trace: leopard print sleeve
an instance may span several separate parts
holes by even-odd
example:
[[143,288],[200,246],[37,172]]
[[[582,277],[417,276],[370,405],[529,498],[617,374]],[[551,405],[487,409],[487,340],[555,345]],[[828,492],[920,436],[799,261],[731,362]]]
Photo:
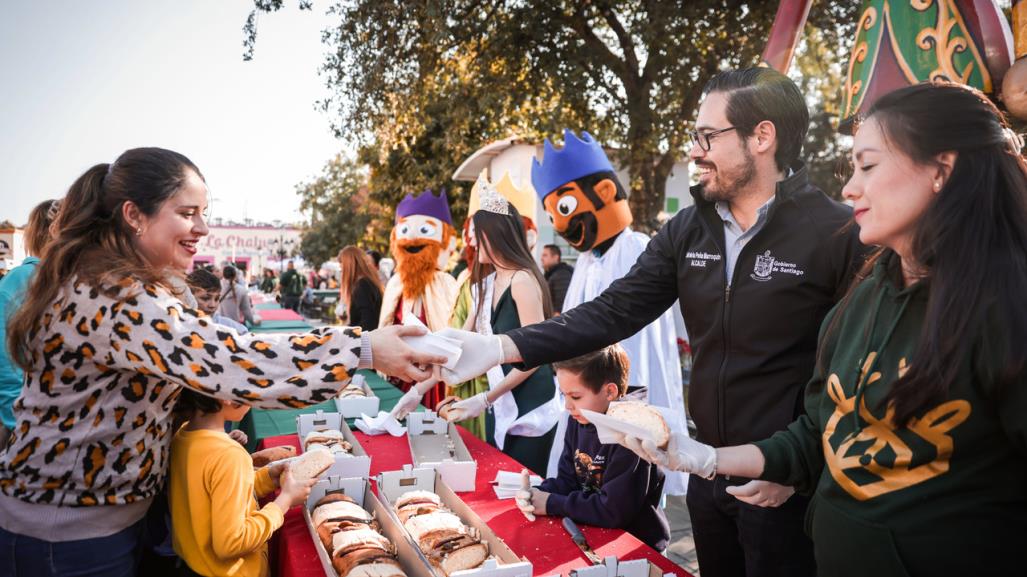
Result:
[[145,287],[136,296],[119,301],[112,313],[110,340],[114,368],[139,373],[141,377],[164,379],[220,399],[237,401],[261,408],[299,408],[329,400],[348,382],[358,367],[361,350],[360,328],[327,327],[300,334],[238,334],[233,330],[218,324],[161,289]]

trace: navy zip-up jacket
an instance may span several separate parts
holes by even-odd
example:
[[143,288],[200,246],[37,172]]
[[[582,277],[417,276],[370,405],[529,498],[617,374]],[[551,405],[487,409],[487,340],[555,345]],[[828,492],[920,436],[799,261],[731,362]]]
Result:
[[631,451],[619,445],[602,445],[593,424],[583,425],[570,418],[565,437],[564,448],[560,458],[557,477],[547,479],[539,486],[540,490],[550,493],[545,507],[548,515],[569,517],[576,522],[602,527],[623,529],[658,551],[664,551],[671,536],[668,521],[659,506],[665,477],[658,467],[643,461]]
[[761,440],[786,427],[802,412],[802,390],[813,374],[819,328],[823,318],[848,287],[863,260],[864,248],[858,241],[858,228],[842,229],[851,219],[851,208],[832,200],[808,181],[807,169],[801,164],[794,167],[792,175],[779,183],[764,227],[741,249],[731,283],[727,285],[724,265],[724,225],[712,202],[704,200],[699,186],[691,188],[696,204],[681,211],[658,232],[627,275],[616,281],[598,297],[547,321],[508,332],[528,367],[573,358],[627,338],[643,328],[679,300],[694,354],[688,398],[689,413],[696,423],[698,441],[717,446],[739,445]]

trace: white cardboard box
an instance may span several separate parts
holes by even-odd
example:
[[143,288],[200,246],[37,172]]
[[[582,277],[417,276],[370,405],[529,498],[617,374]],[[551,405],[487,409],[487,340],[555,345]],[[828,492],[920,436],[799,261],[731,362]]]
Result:
[[314,505],[325,495],[340,492],[350,497],[366,510],[372,514],[380,526],[382,534],[395,546],[397,558],[407,577],[434,577],[423,557],[409,539],[405,531],[389,513],[387,509],[370,489],[370,484],[367,479],[334,477],[326,477],[317,482],[312,488],[304,509],[304,517],[316,550],[325,572],[326,577],[338,577],[331,563],[331,555],[324,547],[312,523],[310,512]]
[[[533,571],[531,562],[516,555],[490,528],[443,480],[440,473],[432,469],[405,466],[402,471],[381,472],[377,478],[378,496],[398,525],[399,519],[393,503],[406,492],[417,490],[425,490],[434,492],[439,496],[443,504],[459,517],[464,524],[476,531],[481,540],[487,544],[490,556],[483,565],[475,569],[454,572],[448,577],[532,577]],[[446,577],[442,571],[432,566],[408,532],[402,528],[410,543],[423,558],[436,577]]]
[[372,415],[378,415],[380,404],[380,400],[367,384],[363,375],[357,374],[352,378],[352,382],[360,385],[367,396],[342,399],[337,397],[334,400],[337,410],[345,419],[358,418],[363,414]]
[[407,417],[407,432],[413,465],[418,468],[431,468],[438,471],[447,485],[457,492],[475,491],[477,463],[470,455],[455,425],[448,422],[432,411],[410,413]]
[[663,574],[660,568],[646,559],[640,559],[625,561],[620,561],[614,555],[603,558],[603,565],[591,565],[569,571],[568,577],[677,577],[675,573]]
[[348,478],[369,478],[371,460],[346,424],[346,422],[339,413],[326,413],[319,410],[311,414],[304,414],[297,416],[297,432],[300,442],[300,454],[303,448],[302,441],[310,431],[331,430],[338,430],[342,432],[345,439],[352,447],[352,455],[335,453],[335,462],[322,476],[334,476]]

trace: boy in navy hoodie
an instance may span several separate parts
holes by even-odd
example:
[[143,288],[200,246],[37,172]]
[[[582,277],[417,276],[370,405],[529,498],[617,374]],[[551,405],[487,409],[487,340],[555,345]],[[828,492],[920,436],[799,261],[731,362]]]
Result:
[[536,489],[518,494],[517,502],[522,511],[539,515],[567,516],[576,522],[602,527],[624,529],[659,552],[665,550],[670,536],[669,525],[660,505],[664,476],[657,466],[643,461],[633,452],[619,445],[600,443],[595,427],[579,412],[583,409],[605,414],[611,402],[620,398],[627,392],[629,361],[622,346],[615,344],[603,349],[554,365],[559,385],[572,420],[568,425],[557,477],[547,479]]

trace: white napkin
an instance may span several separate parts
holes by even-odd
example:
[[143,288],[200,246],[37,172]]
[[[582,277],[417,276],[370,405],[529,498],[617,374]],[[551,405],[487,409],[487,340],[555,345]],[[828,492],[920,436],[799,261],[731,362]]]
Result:
[[380,411],[376,417],[371,417],[366,414],[362,413],[360,418],[354,421],[355,426],[361,431],[369,435],[377,435],[387,433],[397,437],[404,435],[406,431],[406,427],[402,425],[399,421],[392,417],[390,413],[385,411]]
[[[412,348],[420,352],[436,355],[443,356],[448,360],[442,366],[451,369],[455,367],[462,353],[462,343],[454,339],[430,333],[421,336],[403,337],[404,342]],[[402,323],[406,326],[415,326],[423,328],[427,331],[427,327],[413,315],[407,315]]]
[[[498,471],[496,477],[492,482],[497,499],[512,499],[521,488],[521,474],[516,472],[504,471]],[[542,483],[543,479],[537,475],[531,475],[530,480],[530,485],[535,488]]]

